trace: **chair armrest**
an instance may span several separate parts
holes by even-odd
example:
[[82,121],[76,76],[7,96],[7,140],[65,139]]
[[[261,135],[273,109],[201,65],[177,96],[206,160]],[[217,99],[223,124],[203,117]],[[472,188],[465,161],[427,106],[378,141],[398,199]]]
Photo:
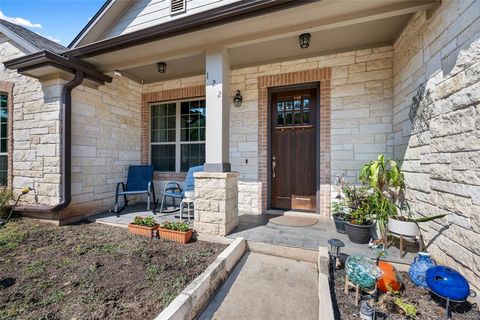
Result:
[[184,191],[194,191],[194,185],[187,185],[186,187],[185,185]]
[[181,191],[182,191],[182,189],[178,183],[176,182],[170,181],[169,183],[168,181],[164,188],[164,192],[171,190],[175,190],[177,189]]

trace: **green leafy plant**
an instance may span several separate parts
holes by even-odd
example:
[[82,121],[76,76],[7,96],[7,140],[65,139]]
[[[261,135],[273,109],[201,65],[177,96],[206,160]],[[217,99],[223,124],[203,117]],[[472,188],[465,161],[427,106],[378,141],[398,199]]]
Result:
[[416,319],[417,312],[418,312],[416,307],[412,304],[405,302],[401,297],[401,296],[400,292],[392,289],[391,285],[387,285],[388,295],[387,293],[387,298],[393,299],[393,303],[410,319]]
[[332,202],[332,214],[337,217],[344,218],[347,214],[348,208],[347,208],[345,203],[343,200],[339,200],[339,201]]
[[349,217],[350,222],[354,224],[361,225],[366,225],[371,223],[375,217],[373,213],[374,213],[374,209],[375,201],[374,199],[375,195],[370,193],[361,198],[356,208],[351,210],[352,211]]
[[371,161],[364,165],[360,173],[359,180],[368,184],[381,193],[389,196],[393,203],[396,203],[405,190],[404,177],[398,164],[395,160],[386,160],[383,154],[378,156],[377,160]]
[[186,232],[187,231],[190,229],[190,225],[186,222],[171,222],[167,221],[163,223],[162,222],[161,228],[170,230]]
[[133,222],[132,223],[132,224],[137,225],[151,227],[153,227],[158,224],[157,223],[153,217],[137,217],[139,216],[135,217]]

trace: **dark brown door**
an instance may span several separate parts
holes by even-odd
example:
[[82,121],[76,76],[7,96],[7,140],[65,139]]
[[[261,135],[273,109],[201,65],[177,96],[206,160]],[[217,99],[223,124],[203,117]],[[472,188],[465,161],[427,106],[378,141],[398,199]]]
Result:
[[316,89],[292,91],[272,94],[271,121],[271,207],[277,209],[290,209],[315,211],[316,207],[316,96]]

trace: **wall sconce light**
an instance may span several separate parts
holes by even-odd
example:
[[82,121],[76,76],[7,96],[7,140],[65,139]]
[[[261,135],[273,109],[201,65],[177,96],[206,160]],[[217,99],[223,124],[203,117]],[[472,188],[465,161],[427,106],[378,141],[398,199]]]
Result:
[[159,73],[165,73],[166,71],[166,67],[167,67],[166,63],[162,62],[158,62],[157,65],[157,69]]
[[237,91],[233,99],[234,105],[237,109],[238,108],[241,106],[243,99],[242,94],[241,96],[240,90],[237,90]]
[[301,48],[304,49],[308,48],[310,44],[311,40],[311,34],[309,33],[304,33],[299,36],[299,43]]

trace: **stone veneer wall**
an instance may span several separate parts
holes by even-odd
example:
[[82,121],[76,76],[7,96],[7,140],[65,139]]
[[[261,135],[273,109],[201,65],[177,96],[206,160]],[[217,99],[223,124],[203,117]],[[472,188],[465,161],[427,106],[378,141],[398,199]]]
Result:
[[[13,101],[13,111],[9,116],[14,119],[13,126],[13,151],[11,147],[8,152],[12,152],[13,164],[13,179],[12,188],[17,192],[25,186],[35,187],[35,191],[30,193],[22,198],[22,203],[45,205],[57,204],[60,199],[60,158],[59,154],[60,124],[59,120],[60,110],[60,94],[61,82],[57,81],[46,82],[42,84],[35,79],[20,75],[15,72],[6,69],[1,62],[25,55],[27,51],[0,33],[0,81],[13,85],[13,97],[8,98]],[[12,147],[12,140],[9,146]]]
[[93,213],[112,208],[114,204],[115,189],[118,182],[125,182],[129,164],[140,164],[141,130],[141,119],[140,110],[142,85],[122,76],[114,76],[112,73],[113,81],[96,89],[90,88],[82,85],[74,89],[72,95],[72,204],[62,212],[62,219],[70,219],[86,212]]
[[[446,218],[421,225],[428,250],[440,264],[450,265],[464,274],[478,293],[480,289],[480,212],[480,32],[480,1],[444,1],[435,12],[420,12],[410,22],[394,45],[394,107],[395,157],[405,159],[402,167],[405,172],[407,195],[414,213],[419,215],[448,214]],[[415,95],[420,100],[419,109],[412,108],[412,99]],[[423,84],[424,90],[417,90]]]

